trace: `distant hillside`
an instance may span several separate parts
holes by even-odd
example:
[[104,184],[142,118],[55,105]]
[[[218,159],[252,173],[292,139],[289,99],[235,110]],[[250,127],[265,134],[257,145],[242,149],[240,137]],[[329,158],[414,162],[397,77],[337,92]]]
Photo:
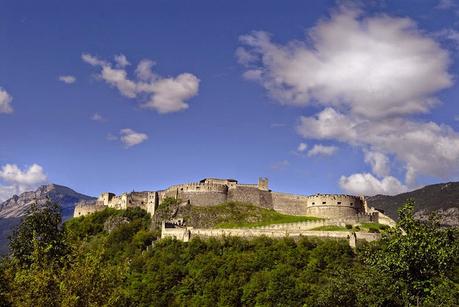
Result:
[[407,199],[411,198],[415,200],[416,208],[416,216],[421,219],[426,218],[430,212],[435,211],[440,215],[443,224],[459,226],[459,182],[448,182],[439,184],[429,185],[413,191],[392,196],[382,195],[378,195],[367,198],[369,206],[384,210],[387,215],[394,219],[398,218],[397,212],[398,208],[404,204]]
[[61,204],[64,221],[72,217],[75,204],[81,200],[94,200],[95,198],[82,194],[78,193],[67,187],[55,184],[50,184],[41,186],[35,191],[25,192],[19,195],[15,195],[9,199],[1,203],[0,204],[0,254],[7,252],[8,237],[13,227],[19,223],[21,219],[26,213],[31,204],[35,202],[42,205],[47,199],[48,196],[52,201]]

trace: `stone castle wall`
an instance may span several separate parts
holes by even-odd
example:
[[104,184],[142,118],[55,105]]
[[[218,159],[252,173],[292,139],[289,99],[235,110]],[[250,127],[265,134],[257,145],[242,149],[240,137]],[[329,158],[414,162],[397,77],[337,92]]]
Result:
[[[206,178],[198,182],[176,185],[170,187],[165,190],[149,192],[136,192],[126,193],[116,196],[112,193],[103,193],[93,205],[102,205],[118,209],[125,209],[129,207],[141,207],[153,215],[158,206],[167,196],[187,202],[194,206],[214,206],[229,201],[234,201],[252,204],[256,206],[274,210],[287,215],[312,216],[329,219],[341,219],[360,216],[361,219],[367,219],[371,221],[378,221],[378,213],[368,209],[363,199],[350,195],[341,195],[319,194],[309,196],[272,192],[268,187],[268,179],[260,178],[257,184],[241,184],[233,179]],[[83,209],[79,208],[73,216],[78,216],[96,209]],[[386,219],[384,215],[380,215],[382,223],[390,223],[389,218]]]
[[297,215],[302,216],[306,215],[307,210],[307,206],[308,196],[289,194],[285,193],[273,192],[272,191],[273,209],[283,214],[292,215]]
[[239,185],[235,187],[228,190],[228,195],[227,200],[231,201],[254,204],[253,205],[269,209],[273,209],[272,196],[271,192],[258,189],[257,185]]
[[290,237],[294,238],[303,237],[315,237],[333,239],[343,239],[348,240],[350,245],[354,247],[357,240],[372,241],[380,239],[380,233],[375,233],[336,231],[317,231],[301,229],[289,229],[291,230],[274,228],[258,228],[248,229],[244,228],[236,229],[195,229],[191,227],[175,228],[165,228],[163,225],[161,238],[172,238],[186,242],[197,237],[204,238],[232,236],[248,238],[263,236],[274,238],[279,238]]
[[183,201],[188,201],[192,204],[198,206],[212,206],[216,205],[221,204],[227,201],[228,187],[227,185],[216,183],[207,183],[195,182],[197,183],[192,183],[180,185],[176,185],[169,188],[165,191],[165,197],[171,197],[180,199]]
[[364,204],[362,200],[358,197],[349,195],[340,195],[320,194],[316,194],[318,195],[309,196],[307,202],[307,206],[306,215],[315,216],[325,218],[343,218],[349,216],[353,216],[365,212]]
[[[227,236],[250,237],[255,237],[264,236],[276,238],[289,237],[298,237],[303,236],[329,238],[336,238],[349,239],[352,234],[353,233],[344,231],[340,232],[336,231],[320,231],[306,230],[288,231],[281,229],[187,229],[190,233],[190,238],[197,237],[218,237]],[[380,233],[372,233],[356,232],[357,239],[362,239],[368,241],[373,241],[380,238]]]
[[87,215],[93,213],[97,212],[102,211],[107,207],[102,204],[97,204],[93,202],[91,203],[77,203],[74,210],[74,217],[78,217]]

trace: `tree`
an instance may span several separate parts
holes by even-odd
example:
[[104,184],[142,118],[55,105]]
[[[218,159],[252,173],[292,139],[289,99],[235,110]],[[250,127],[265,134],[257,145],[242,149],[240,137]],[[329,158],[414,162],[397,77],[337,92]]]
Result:
[[446,293],[444,284],[453,285],[450,298],[441,298],[445,300],[452,300],[457,299],[457,283],[454,287],[454,273],[459,263],[459,238],[457,229],[440,227],[437,219],[433,216],[426,222],[419,221],[414,218],[414,202],[410,200],[398,211],[400,219],[395,228],[389,231],[377,242],[364,252],[364,261],[377,271],[390,276],[394,282],[393,286],[407,304],[414,305],[426,304],[435,300]]
[[34,261],[41,259],[40,257],[45,257],[49,260],[54,259],[58,259],[63,256],[68,252],[68,247],[65,241],[65,235],[61,226],[62,218],[59,205],[48,200],[42,207],[34,203],[29,209],[27,214],[13,232],[10,238],[10,245],[11,256],[15,259],[22,265],[29,265]]

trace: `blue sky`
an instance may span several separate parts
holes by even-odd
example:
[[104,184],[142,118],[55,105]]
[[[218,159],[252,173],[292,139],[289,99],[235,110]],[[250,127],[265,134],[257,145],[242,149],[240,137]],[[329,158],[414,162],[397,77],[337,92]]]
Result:
[[235,178],[243,182],[255,182],[259,176],[269,177],[272,190],[309,194],[317,193],[394,194],[427,184],[459,179],[459,116],[457,75],[459,47],[459,6],[453,1],[373,1],[369,2],[297,1],[0,1],[0,200],[47,182],[62,184],[89,195],[96,195],[103,191],[153,190],[206,177]]

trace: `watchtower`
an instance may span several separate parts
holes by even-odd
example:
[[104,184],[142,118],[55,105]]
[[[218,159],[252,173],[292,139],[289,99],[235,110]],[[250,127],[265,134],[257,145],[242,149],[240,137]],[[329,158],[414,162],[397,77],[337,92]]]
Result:
[[264,177],[259,177],[258,182],[258,189],[264,191],[269,191],[269,182],[268,178]]

